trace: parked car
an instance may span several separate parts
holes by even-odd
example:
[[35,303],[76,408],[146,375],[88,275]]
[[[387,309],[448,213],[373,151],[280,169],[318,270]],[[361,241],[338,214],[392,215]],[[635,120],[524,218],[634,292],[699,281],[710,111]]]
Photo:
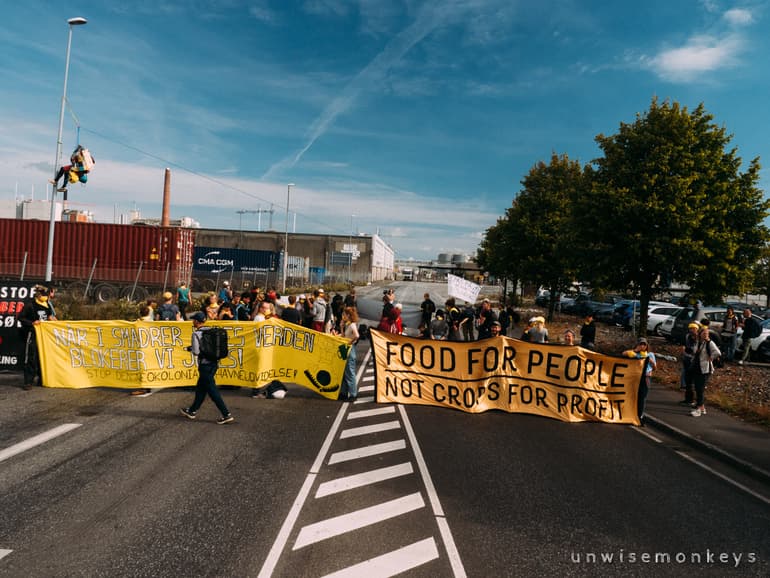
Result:
[[683,308],[675,305],[669,304],[667,305],[651,305],[648,309],[647,332],[656,335],[661,335],[660,331],[663,324],[666,320],[669,317],[677,314]]
[[580,293],[572,302],[562,305],[562,311],[570,314],[577,315],[582,317],[589,313],[595,313],[600,309],[606,306],[614,308],[615,304],[621,299],[620,297],[608,296],[602,301],[594,300],[592,295],[585,293]]
[[765,331],[763,328],[763,340],[759,343],[758,347],[754,351],[753,357],[758,361],[766,363],[770,363],[770,336],[765,336]]
[[[683,343],[689,323],[693,321],[696,311],[694,307],[689,306],[684,308],[676,314],[665,320],[661,326],[659,331],[669,341],[676,343]],[[701,307],[701,317],[709,320],[709,331],[711,340],[721,349],[722,344],[720,335],[723,321],[726,314],[726,307]]]
[[[749,344],[751,351],[749,359],[754,359],[760,361],[766,361],[770,362],[770,319],[766,319],[761,321],[762,332],[759,336],[749,340]],[[741,353],[736,353],[736,356],[742,356],[742,337],[743,329],[739,328],[737,333],[738,337],[737,342]]]

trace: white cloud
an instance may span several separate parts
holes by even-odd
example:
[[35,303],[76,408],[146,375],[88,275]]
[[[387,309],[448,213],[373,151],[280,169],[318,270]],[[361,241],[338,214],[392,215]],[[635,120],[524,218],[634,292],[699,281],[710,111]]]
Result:
[[729,35],[723,38],[716,38],[708,36],[698,36],[691,38],[685,46],[664,50],[653,58],[648,60],[648,66],[664,79],[676,82],[684,82],[693,80],[705,73],[736,66],[739,62],[738,57],[743,48],[743,42],[740,36],[734,35]]
[[736,9],[731,9],[725,12],[724,19],[729,23],[733,25],[747,25],[753,23],[753,16],[751,12],[745,9],[735,8]]

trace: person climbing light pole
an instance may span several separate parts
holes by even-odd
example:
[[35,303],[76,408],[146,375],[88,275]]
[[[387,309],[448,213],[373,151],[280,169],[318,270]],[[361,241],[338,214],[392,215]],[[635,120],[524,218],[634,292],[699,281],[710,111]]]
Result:
[[[62,143],[62,139],[69,67],[73,26],[84,25],[88,22],[84,17],[75,17],[68,20],[69,29],[67,47],[66,52],[64,82],[61,103],[55,160],[54,165],[54,176],[58,173]],[[56,200],[57,186],[55,182],[52,186],[51,203],[51,208],[45,278],[46,283],[52,281],[52,265],[54,242],[54,233],[56,218]]]

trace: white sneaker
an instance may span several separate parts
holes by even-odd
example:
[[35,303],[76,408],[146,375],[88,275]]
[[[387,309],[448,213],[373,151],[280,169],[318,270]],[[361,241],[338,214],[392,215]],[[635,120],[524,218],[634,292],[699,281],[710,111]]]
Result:
[[700,411],[702,410],[697,408],[690,412],[690,415],[694,417],[700,417],[704,412]]

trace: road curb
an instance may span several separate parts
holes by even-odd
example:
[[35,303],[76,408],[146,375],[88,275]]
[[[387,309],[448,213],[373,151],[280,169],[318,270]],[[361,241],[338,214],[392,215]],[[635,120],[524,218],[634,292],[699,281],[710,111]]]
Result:
[[766,484],[770,485],[770,472],[763,469],[716,446],[710,443],[695,437],[690,434],[647,413],[645,415],[645,423],[653,427],[663,431],[683,441],[693,447],[699,449],[724,462],[748,474],[754,478]]

